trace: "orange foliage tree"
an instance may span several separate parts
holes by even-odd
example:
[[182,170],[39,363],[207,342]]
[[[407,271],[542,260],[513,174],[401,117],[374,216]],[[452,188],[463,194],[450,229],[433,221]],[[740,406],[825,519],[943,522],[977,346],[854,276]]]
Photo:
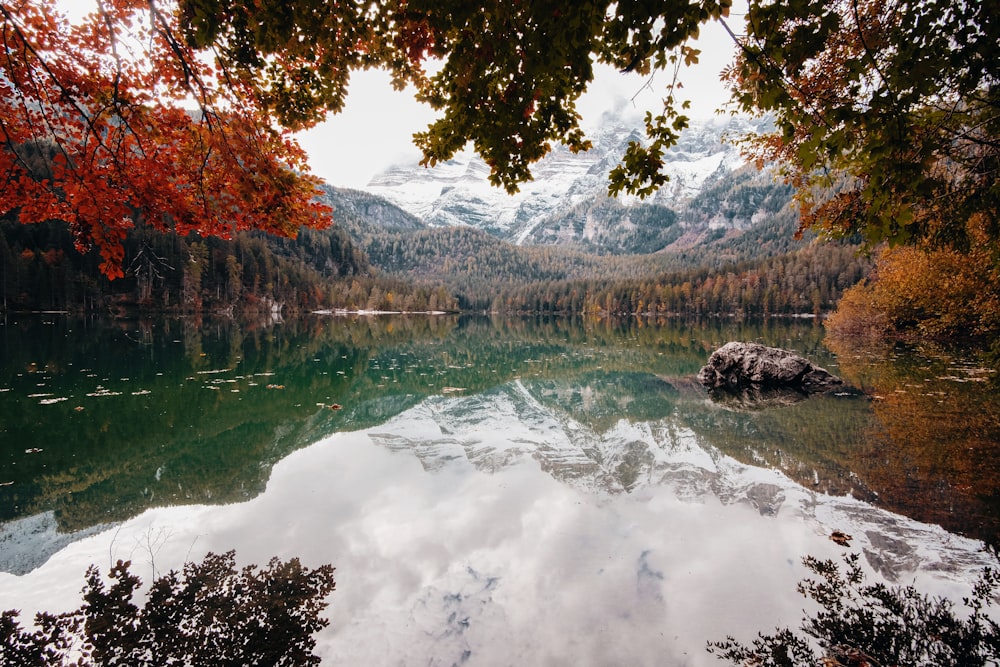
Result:
[[943,339],[958,337],[987,337],[1000,329],[1000,270],[987,247],[977,246],[965,254],[950,248],[904,247],[884,247],[879,253],[875,270],[869,281],[849,288],[838,303],[837,310],[826,322],[827,329],[837,336],[879,337],[900,335]]
[[101,271],[110,278],[122,277],[123,241],[128,229],[139,223],[184,234],[192,232],[226,237],[237,231],[255,228],[282,235],[294,235],[301,226],[318,227],[328,223],[327,211],[315,201],[317,181],[308,175],[303,151],[253,102],[240,82],[229,78],[178,34],[177,15],[153,2],[134,0],[98,0],[96,12],[71,25],[52,0],[19,0],[0,3],[0,36],[4,48],[0,60],[0,209],[27,224],[56,218],[68,222],[81,252],[95,246],[102,256]]

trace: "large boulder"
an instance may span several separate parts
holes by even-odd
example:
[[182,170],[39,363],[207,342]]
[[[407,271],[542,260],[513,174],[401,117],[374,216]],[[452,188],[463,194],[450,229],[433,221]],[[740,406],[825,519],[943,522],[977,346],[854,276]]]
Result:
[[715,351],[698,374],[698,381],[711,389],[725,389],[731,392],[742,392],[750,388],[787,388],[797,390],[805,394],[821,393],[842,386],[842,380],[798,355],[788,351],[755,343],[730,342]]

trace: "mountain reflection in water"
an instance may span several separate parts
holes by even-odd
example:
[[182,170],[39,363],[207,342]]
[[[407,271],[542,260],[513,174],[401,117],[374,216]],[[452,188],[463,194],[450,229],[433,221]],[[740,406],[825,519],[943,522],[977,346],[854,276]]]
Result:
[[[160,572],[207,552],[236,549],[240,560],[263,562],[274,555],[335,564],[339,581],[319,650],[332,663],[454,664],[466,658],[485,664],[708,664],[704,641],[797,622],[803,602],[794,593],[802,555],[833,556],[843,550],[827,538],[835,528],[853,535],[852,545],[888,580],[916,578],[936,592],[958,596],[984,558],[976,544],[932,524],[991,542],[996,536],[995,475],[961,462],[927,471],[925,460],[954,462],[952,450],[934,457],[911,440],[893,441],[895,419],[914,419],[912,406],[900,417],[885,408],[904,402],[870,357],[855,370],[855,352],[834,357],[822,344],[823,329],[807,324],[645,326],[558,320],[411,318],[311,319],[258,329],[230,321],[110,325],[50,317],[8,323],[0,332],[5,367],[0,370],[0,565],[13,575],[0,575],[0,607],[56,610],[75,606],[86,565],[124,557]],[[781,408],[740,412],[712,402],[692,378],[714,348],[734,338],[790,348],[856,384],[866,395],[820,397]],[[997,410],[982,391],[963,393],[974,383],[943,379],[917,385],[952,416],[966,402],[982,416],[964,421],[983,436],[972,443],[993,461]],[[977,364],[950,360],[955,376],[930,368],[935,377],[981,377]],[[897,348],[892,364],[899,389],[914,384]],[[919,431],[943,449],[941,432],[931,414]],[[905,471],[907,493],[897,492],[896,469]]]

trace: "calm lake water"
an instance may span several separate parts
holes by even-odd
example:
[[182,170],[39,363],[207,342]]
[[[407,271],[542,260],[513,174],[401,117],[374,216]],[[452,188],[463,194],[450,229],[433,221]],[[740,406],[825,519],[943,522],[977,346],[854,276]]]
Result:
[[[928,347],[851,348],[831,343],[813,322],[661,324],[469,317],[308,318],[283,323],[188,320],[114,322],[46,315],[9,317],[0,327],[0,608],[63,610],[78,606],[85,567],[127,557],[145,579],[212,552],[235,549],[241,563],[296,556],[311,565],[329,562],[337,566],[337,587],[318,649],[327,664],[714,664],[705,642],[798,623],[805,603],[795,592],[803,558],[859,551],[874,575],[959,598],[987,558],[979,548],[1000,536],[999,476],[1000,409],[994,376],[976,356]],[[693,378],[713,350],[728,340],[753,340],[794,350],[846,379],[857,390],[767,408],[709,395]],[[828,539],[834,529],[854,536],[847,550]]]

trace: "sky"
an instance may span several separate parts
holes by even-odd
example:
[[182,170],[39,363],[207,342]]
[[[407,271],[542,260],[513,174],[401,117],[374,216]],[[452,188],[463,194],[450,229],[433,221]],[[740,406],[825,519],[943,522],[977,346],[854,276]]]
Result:
[[[424,129],[435,118],[432,109],[413,100],[412,91],[393,91],[386,72],[366,71],[353,74],[345,110],[337,115],[332,115],[322,124],[298,135],[298,140],[309,155],[311,168],[315,174],[335,186],[363,188],[373,175],[392,165],[419,162],[420,152],[412,145],[412,135]],[[605,111],[630,105],[639,112],[660,111],[669,75],[666,71],[656,73],[648,86],[646,77],[621,73],[607,66],[596,68],[595,80],[578,104],[585,129],[598,121]],[[699,65],[682,70],[680,98],[692,100],[689,115],[694,118],[708,118],[725,103],[728,95],[718,76],[732,58],[734,49],[733,41],[719,24],[703,27],[697,47],[702,50]],[[740,19],[735,16],[730,19],[730,26]]]
[[[421,153],[412,145],[412,135],[424,129],[435,118],[432,109],[413,100],[413,91],[393,91],[387,72],[364,71],[353,73],[345,109],[318,126],[297,135],[297,139],[308,154],[312,172],[334,186],[363,188],[372,176],[392,165],[418,163]],[[605,111],[631,106],[639,113],[660,110],[669,74],[665,72],[656,73],[652,80],[633,74],[623,74],[610,67],[602,66],[596,68],[595,80],[578,104],[585,130],[596,123]],[[708,118],[725,103],[728,95],[718,77],[721,70],[732,59],[734,43],[719,23],[711,23],[702,27],[697,47],[702,51],[699,65],[682,70],[680,98],[691,100],[690,118]],[[58,4],[71,18],[82,16],[94,8],[94,0],[59,0]],[[734,27],[740,23],[741,16],[734,13],[728,21]]]

